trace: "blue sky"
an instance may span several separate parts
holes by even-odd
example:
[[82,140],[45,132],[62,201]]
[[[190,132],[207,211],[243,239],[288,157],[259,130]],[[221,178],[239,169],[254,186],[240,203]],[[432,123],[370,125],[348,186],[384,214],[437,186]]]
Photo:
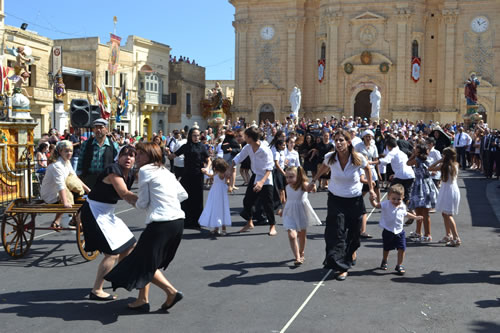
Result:
[[234,7],[226,0],[207,1],[203,0],[144,0],[140,1],[126,0],[111,1],[84,0],[51,1],[45,0],[5,0],[6,24],[19,27],[23,22],[29,23],[28,30],[37,31],[40,35],[55,39],[99,36],[102,44],[109,41],[109,33],[113,31],[113,16],[117,16],[116,34],[122,38],[122,46],[128,35],[135,35],[170,45],[172,49],[171,54],[177,56],[182,55],[194,59],[202,66],[206,67],[206,79],[234,79],[234,45],[235,37],[232,23],[234,16]]

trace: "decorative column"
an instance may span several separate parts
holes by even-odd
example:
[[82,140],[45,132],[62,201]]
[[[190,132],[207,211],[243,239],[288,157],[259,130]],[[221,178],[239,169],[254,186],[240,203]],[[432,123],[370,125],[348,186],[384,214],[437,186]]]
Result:
[[459,9],[444,9],[442,12],[442,17],[445,24],[445,43],[444,62],[445,66],[444,75],[444,94],[443,99],[444,103],[443,106],[448,109],[453,108],[455,99],[455,68],[456,36],[456,28],[457,18],[459,13]]
[[[299,20],[299,18],[295,17],[287,17],[287,46],[287,93],[290,93],[296,83],[296,32]],[[289,105],[289,101],[287,101],[287,105]]]
[[235,61],[235,106],[240,111],[249,109],[249,102],[247,98],[248,94],[247,57],[248,50],[247,45],[247,34],[250,21],[249,19],[240,19],[233,22],[233,26],[235,29],[236,40],[235,41],[236,48]]
[[341,17],[341,13],[337,12],[333,12],[328,14],[327,20],[328,24],[327,41],[327,46],[326,69],[328,87],[327,98],[327,105],[331,106],[339,104],[338,95],[338,89],[339,91],[338,82],[338,28],[340,23]]
[[409,48],[408,29],[409,18],[411,16],[409,8],[398,8],[396,12],[397,26],[397,48],[396,83],[396,100],[395,104],[399,107],[406,105],[407,85],[410,79],[410,64],[411,58],[408,52]]

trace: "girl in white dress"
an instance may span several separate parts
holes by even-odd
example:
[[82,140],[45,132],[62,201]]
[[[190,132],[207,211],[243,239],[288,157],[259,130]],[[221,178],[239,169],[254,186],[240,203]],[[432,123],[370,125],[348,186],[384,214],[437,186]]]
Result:
[[442,183],[437,200],[436,207],[436,211],[441,212],[444,220],[446,235],[439,243],[446,243],[446,246],[450,246],[455,247],[460,245],[461,241],[458,234],[456,224],[452,215],[458,214],[458,211],[460,199],[460,192],[457,183],[458,169],[457,154],[454,148],[448,147],[443,150],[443,158],[429,167],[429,171],[441,171]]
[[298,266],[304,263],[304,253],[306,241],[306,230],[308,225],[321,225],[321,222],[312,207],[308,199],[308,194],[306,189],[308,185],[308,179],[303,167],[291,167],[286,170],[286,180],[288,184],[286,187],[286,196],[287,194],[286,204],[283,213],[283,225],[288,231],[288,235],[292,251],[295,258],[294,264]]
[[213,174],[214,182],[208,194],[207,202],[206,202],[205,207],[199,219],[199,225],[209,228],[214,228],[212,234],[220,235],[219,228],[222,227],[222,235],[226,235],[226,226],[231,226],[231,219],[228,195],[228,187],[226,181],[225,173],[229,167],[227,162],[221,158],[216,158],[212,163]]

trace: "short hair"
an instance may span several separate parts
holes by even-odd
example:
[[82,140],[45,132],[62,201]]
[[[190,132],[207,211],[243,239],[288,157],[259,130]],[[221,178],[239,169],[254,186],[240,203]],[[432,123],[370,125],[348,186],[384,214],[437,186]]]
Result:
[[246,129],[244,133],[245,133],[246,136],[250,138],[254,141],[256,142],[259,141],[259,136],[260,138],[259,131],[259,130],[253,127],[250,127]]
[[426,142],[427,144],[431,144],[435,146],[436,142],[436,141],[433,137],[428,137],[426,140]]
[[156,166],[161,167],[163,166],[162,159],[162,152],[159,145],[156,144],[151,142],[141,142],[136,145],[136,150],[144,152],[148,157],[148,161],[147,165],[152,163]]
[[212,163],[212,168],[214,171],[223,173],[226,172],[229,167],[229,164],[222,158],[216,158]]
[[396,139],[392,137],[388,137],[386,140],[385,145],[391,148],[395,148],[397,146],[397,142]]
[[396,185],[393,185],[389,188],[388,195],[392,194],[396,194],[400,196],[404,197],[404,189],[403,185],[399,184],[394,184]]

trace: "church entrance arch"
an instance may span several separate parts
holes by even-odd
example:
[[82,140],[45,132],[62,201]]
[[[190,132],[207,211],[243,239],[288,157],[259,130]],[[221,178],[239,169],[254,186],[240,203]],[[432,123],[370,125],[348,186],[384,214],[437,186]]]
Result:
[[260,107],[259,114],[259,122],[269,120],[270,122],[274,122],[275,120],[274,107],[270,104],[264,104]]
[[366,89],[361,91],[357,94],[355,98],[354,109],[354,118],[359,117],[362,119],[367,118],[369,121],[371,113],[371,108],[370,95],[372,91],[368,89]]

